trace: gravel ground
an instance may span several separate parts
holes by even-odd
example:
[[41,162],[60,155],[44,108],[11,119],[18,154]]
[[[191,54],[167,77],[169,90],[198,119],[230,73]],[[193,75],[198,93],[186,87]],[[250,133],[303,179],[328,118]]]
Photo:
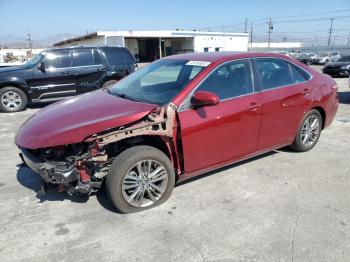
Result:
[[32,108],[20,113],[0,114],[0,143],[3,152],[0,157],[0,261],[205,261],[350,261],[350,167],[348,158],[350,151],[350,92],[347,79],[336,79],[339,85],[340,106],[335,120],[331,126],[324,131],[317,146],[308,153],[295,153],[285,150],[279,150],[217,171],[176,187],[171,198],[161,206],[144,212],[126,215],[116,214],[102,192],[88,198],[80,197],[72,198],[62,193],[49,192],[44,198],[37,198],[36,193],[40,185],[38,177],[27,168],[21,167],[17,149],[13,143],[14,134],[21,124],[39,108]]

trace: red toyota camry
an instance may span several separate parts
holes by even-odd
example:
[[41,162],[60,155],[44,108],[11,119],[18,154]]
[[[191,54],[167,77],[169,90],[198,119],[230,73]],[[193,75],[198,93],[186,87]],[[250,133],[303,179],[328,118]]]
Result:
[[18,132],[15,141],[20,150],[22,159],[30,168],[41,176],[45,184],[57,185],[60,191],[66,191],[70,194],[89,194],[99,189],[105,179],[107,193],[114,206],[122,213],[135,212],[159,205],[169,198],[175,183],[226,165],[275,149],[288,146],[297,151],[307,151],[315,146],[323,129],[332,123],[338,107],[337,86],[334,80],[293,59],[278,54],[258,53],[238,53],[218,52],[178,55],[161,59],[137,71],[113,86],[56,103],[41,110],[24,123]]

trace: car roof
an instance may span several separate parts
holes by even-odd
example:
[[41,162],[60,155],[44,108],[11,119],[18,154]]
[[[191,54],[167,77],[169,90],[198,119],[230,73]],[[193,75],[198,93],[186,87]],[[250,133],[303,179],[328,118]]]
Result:
[[289,58],[285,55],[277,53],[261,52],[238,52],[222,51],[220,52],[210,52],[192,53],[175,55],[166,57],[165,59],[180,59],[196,61],[218,62],[222,62],[222,61],[238,59],[247,58],[262,57],[266,57],[285,58],[283,59]]
[[51,48],[43,50],[45,52],[55,51],[60,50],[66,50],[87,49],[97,48],[102,49],[108,48],[119,49],[126,49],[125,47],[121,47],[101,46],[78,46],[78,45],[76,46],[67,47],[61,48]]

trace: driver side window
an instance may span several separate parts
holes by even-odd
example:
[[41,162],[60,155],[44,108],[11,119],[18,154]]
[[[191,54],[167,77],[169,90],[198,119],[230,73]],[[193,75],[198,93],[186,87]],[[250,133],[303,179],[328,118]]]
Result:
[[254,92],[254,88],[252,76],[251,66],[249,60],[241,60],[227,63],[221,66],[211,73],[205,81],[201,83],[197,91],[208,91],[217,94],[221,100],[237,97],[243,95],[249,94]]
[[47,53],[44,60],[45,68],[49,69],[52,68],[63,68],[70,67],[71,65],[71,60],[69,50],[58,50],[60,51],[55,51]]

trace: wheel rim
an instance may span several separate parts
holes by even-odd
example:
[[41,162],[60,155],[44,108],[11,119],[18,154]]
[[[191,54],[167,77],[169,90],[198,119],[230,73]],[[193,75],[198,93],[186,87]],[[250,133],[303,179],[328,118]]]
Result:
[[153,160],[143,160],[136,163],[127,173],[123,178],[122,187],[122,193],[124,198],[131,206],[138,207],[145,207],[153,204],[159,200],[163,195],[167,187],[168,181],[168,173],[163,165],[157,161]]
[[301,140],[304,145],[308,147],[312,145],[316,142],[320,132],[320,122],[319,118],[315,115],[311,115],[305,120],[302,127],[301,136]]
[[17,93],[13,91],[9,91],[2,94],[1,98],[1,102],[3,106],[9,109],[16,109],[20,107],[22,103],[22,101],[21,96]]

